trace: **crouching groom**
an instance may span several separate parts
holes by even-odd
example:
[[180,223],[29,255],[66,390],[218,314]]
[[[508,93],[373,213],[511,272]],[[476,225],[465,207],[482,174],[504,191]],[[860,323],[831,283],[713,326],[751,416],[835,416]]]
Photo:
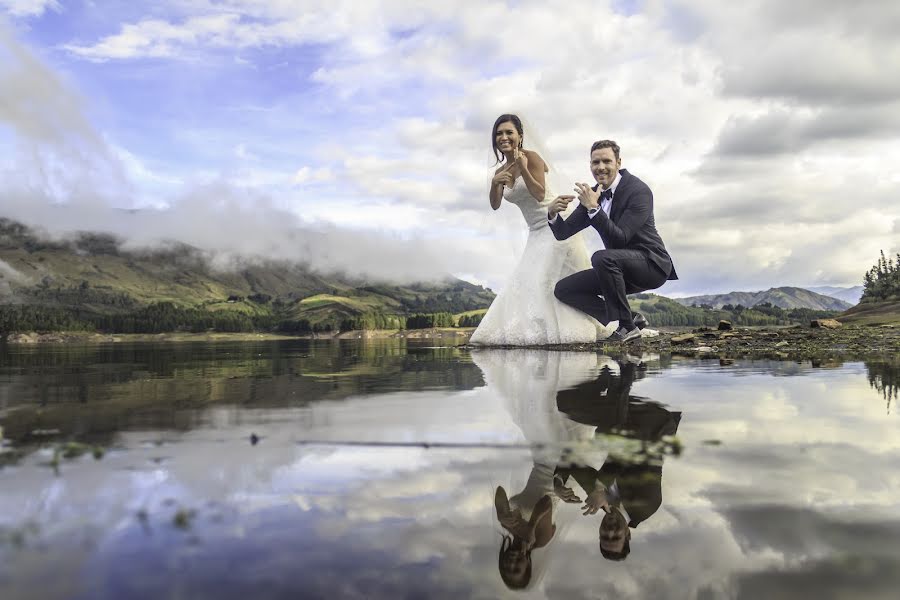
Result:
[[618,319],[618,328],[609,339],[613,341],[627,341],[641,336],[640,329],[647,323],[639,313],[632,314],[626,295],[658,288],[666,281],[678,279],[671,259],[655,226],[652,192],[644,182],[620,167],[620,147],[612,140],[601,140],[591,145],[590,168],[597,184],[594,188],[582,183],[575,184],[580,205],[565,219],[558,216],[576,196],[558,196],[548,207],[548,220],[556,239],[563,241],[591,225],[602,238],[605,248],[593,254],[591,261],[593,268],[573,274],[559,281],[555,288],[555,295],[561,301],[593,317],[604,325]]

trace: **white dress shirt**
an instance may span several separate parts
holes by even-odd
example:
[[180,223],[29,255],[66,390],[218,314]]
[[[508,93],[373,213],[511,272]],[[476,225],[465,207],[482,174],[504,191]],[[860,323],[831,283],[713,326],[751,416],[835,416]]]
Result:
[[607,500],[611,507],[619,511],[624,518],[626,523],[630,523],[630,517],[622,501],[621,494],[616,480],[614,480],[612,484],[607,488]]

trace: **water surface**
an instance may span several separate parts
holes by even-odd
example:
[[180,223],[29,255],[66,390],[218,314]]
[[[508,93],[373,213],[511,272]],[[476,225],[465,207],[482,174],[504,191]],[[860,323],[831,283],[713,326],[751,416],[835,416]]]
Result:
[[[714,361],[665,357],[523,350],[475,350],[403,340],[24,346],[0,348],[0,422],[5,440],[0,465],[0,598],[446,598],[545,597],[592,598],[895,597],[900,583],[900,493],[898,419],[894,405],[899,365],[889,360],[808,363],[749,361],[722,366]],[[625,560],[608,560],[601,551],[598,533],[604,512],[583,516],[582,504],[561,501],[555,478],[583,502],[592,485],[615,483],[632,528]],[[539,520],[529,576],[500,552],[516,539],[500,517],[517,508],[526,522],[547,495],[550,508]]]

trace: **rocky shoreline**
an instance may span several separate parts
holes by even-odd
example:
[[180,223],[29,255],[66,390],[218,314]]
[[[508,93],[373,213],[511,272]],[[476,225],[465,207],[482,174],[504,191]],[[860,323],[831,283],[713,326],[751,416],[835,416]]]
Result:
[[604,343],[567,346],[566,349],[601,349],[607,352],[649,352],[714,359],[726,362],[738,358],[784,360],[812,360],[828,356],[843,357],[867,357],[880,355],[900,358],[900,328],[894,325],[870,326],[806,327],[795,325],[783,327],[763,327],[757,328],[743,327],[718,329],[709,327],[664,331],[660,331],[658,336],[641,338],[629,343]]

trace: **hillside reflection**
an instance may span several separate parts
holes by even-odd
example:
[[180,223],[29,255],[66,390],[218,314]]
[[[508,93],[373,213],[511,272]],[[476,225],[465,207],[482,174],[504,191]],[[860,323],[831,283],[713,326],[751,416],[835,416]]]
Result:
[[484,385],[479,371],[460,348],[416,346],[403,340],[327,342],[300,340],[285,342],[245,343],[154,343],[10,348],[0,368],[0,413],[6,437],[19,444],[31,441],[33,431],[58,431],[61,436],[71,436],[106,444],[116,431],[137,428],[186,430],[203,423],[202,411],[215,406],[238,406],[249,409],[304,406],[325,399],[332,400],[399,389],[414,391],[434,389],[465,390]]

